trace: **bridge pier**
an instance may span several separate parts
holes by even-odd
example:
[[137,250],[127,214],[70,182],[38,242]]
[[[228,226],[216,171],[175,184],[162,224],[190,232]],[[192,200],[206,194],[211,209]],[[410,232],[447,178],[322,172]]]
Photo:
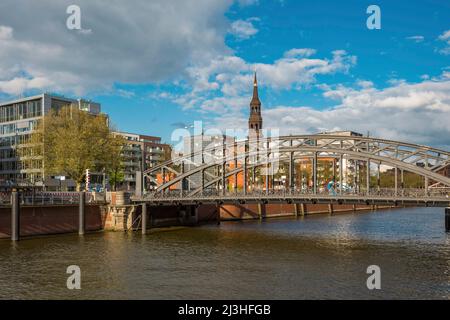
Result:
[[221,207],[220,203],[217,203],[216,206],[216,211],[217,211],[216,213],[217,225],[220,225],[221,223],[221,215],[220,213]]
[[449,207],[445,209],[445,226],[446,232],[450,232],[450,207]]
[[141,231],[144,236],[147,232],[147,207],[146,203],[144,203],[142,204],[141,221]]
[[304,203],[301,203],[301,215],[304,216],[306,215],[306,207]]
[[294,203],[294,213],[296,218],[298,218],[299,215],[303,217],[304,215],[305,217],[305,212],[306,212],[305,208],[305,204],[303,203]]
[[262,220],[265,216],[265,204],[264,204],[260,202],[259,202],[257,206],[258,206],[258,211],[259,219]]
[[329,203],[331,204],[328,204],[328,213],[331,215],[333,215],[334,210],[333,209],[333,204]]
[[11,195],[11,205],[12,203],[11,210],[11,240],[14,241],[18,241],[20,238],[20,201],[19,192],[15,191],[13,191]]

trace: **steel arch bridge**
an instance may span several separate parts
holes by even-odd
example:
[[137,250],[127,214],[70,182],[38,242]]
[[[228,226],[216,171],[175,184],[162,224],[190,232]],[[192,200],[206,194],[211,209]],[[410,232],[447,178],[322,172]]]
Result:
[[[442,206],[450,206],[450,178],[443,174],[450,165],[450,152],[426,146],[396,141],[359,136],[345,136],[334,134],[319,134],[315,135],[295,135],[276,137],[248,139],[244,141],[231,141],[224,136],[222,144],[207,147],[165,162],[144,172],[145,181],[153,183],[155,189],[136,200],[154,204],[175,203],[216,203],[237,202],[242,203],[255,201],[264,203],[280,201],[292,202],[333,203],[389,203],[420,204]],[[422,177],[422,184],[420,188],[412,188],[405,185],[404,172],[412,173]],[[381,168],[391,170],[393,185],[389,188],[380,188],[380,176]]]

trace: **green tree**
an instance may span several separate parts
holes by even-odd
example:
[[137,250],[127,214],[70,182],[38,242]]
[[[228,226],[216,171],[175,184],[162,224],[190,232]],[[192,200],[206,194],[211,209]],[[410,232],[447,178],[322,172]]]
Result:
[[34,144],[44,146],[39,149],[42,153],[45,176],[56,175],[66,175],[75,181],[79,190],[85,174],[85,170],[89,169],[93,172],[109,172],[116,167],[121,160],[121,150],[123,143],[123,138],[113,135],[108,124],[108,118],[104,115],[93,115],[87,112],[81,110],[76,106],[65,106],[58,110],[51,110],[38,125],[32,136],[32,140]]
[[[124,181],[125,176],[124,171],[123,160],[121,156],[119,157],[111,157],[110,162],[110,167],[108,171],[109,182],[115,192],[118,185]],[[124,142],[122,136],[116,136],[112,144],[114,150],[110,153],[111,155],[116,153],[115,148],[118,148],[120,154],[120,150],[123,148]]]

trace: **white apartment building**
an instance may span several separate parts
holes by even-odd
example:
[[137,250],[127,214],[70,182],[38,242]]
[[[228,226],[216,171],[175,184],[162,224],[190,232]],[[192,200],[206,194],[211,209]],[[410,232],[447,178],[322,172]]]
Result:
[[73,181],[69,180],[61,181],[50,178],[45,178],[45,168],[42,159],[36,158],[30,159],[20,158],[17,153],[17,147],[28,140],[38,121],[42,119],[51,109],[58,109],[64,106],[71,105],[76,105],[82,110],[98,115],[101,111],[101,104],[83,99],[74,99],[47,93],[42,94],[0,103],[0,189],[7,189],[13,187],[60,187],[63,182],[65,189],[74,187]]

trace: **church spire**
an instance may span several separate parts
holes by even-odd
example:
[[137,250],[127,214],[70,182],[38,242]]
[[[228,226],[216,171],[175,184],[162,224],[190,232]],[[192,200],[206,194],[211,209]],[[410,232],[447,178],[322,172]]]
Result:
[[256,132],[259,137],[259,133],[262,128],[262,122],[263,124],[261,113],[261,103],[259,99],[258,92],[258,87],[256,71],[255,71],[254,75],[253,88],[253,95],[250,104],[250,115],[248,123],[249,125],[249,131],[252,132]]
[[258,94],[258,88],[257,79],[256,70],[254,73],[253,90],[253,96],[251,102],[251,104],[259,104],[259,106],[261,105]]

